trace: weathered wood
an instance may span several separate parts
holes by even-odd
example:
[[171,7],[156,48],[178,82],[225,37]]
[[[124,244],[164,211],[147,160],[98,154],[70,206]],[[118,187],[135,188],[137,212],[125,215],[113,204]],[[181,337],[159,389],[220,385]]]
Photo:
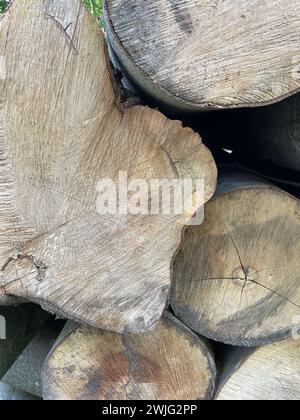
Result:
[[45,325],[35,336],[30,343],[7,372],[2,379],[5,383],[10,385],[15,388],[35,396],[42,398],[42,393],[41,374],[44,363],[51,349],[55,343],[59,334],[63,326],[60,322],[53,320],[45,324]]
[[[49,317],[49,315],[36,306],[31,304],[25,304],[15,308],[0,308],[0,332],[1,330],[0,339],[0,380],[25,348]],[[5,339],[2,339],[1,335],[4,330]]]
[[18,400],[16,401],[27,400],[37,400],[41,399],[16,389],[2,382],[0,382],[0,400],[5,401]]
[[281,340],[290,336],[294,317],[299,314],[300,302],[300,267],[299,263],[300,247],[300,204],[299,200],[250,174],[236,173],[229,171],[221,175],[217,195],[205,206],[205,223],[201,226],[192,226],[186,229],[182,246],[175,260],[173,271],[173,285],[171,295],[171,305],[177,316],[193,330],[217,341],[239,346],[257,346]]
[[300,90],[299,68],[300,64],[300,5],[298,0],[237,0],[157,0],[149,1],[123,0],[104,0],[104,13],[106,28],[110,42],[128,74],[130,74],[139,87],[158,100],[184,110],[192,110],[257,106],[275,102]]
[[300,340],[289,339],[290,340],[256,349],[251,351],[243,349],[232,349],[226,361],[223,373],[221,377],[221,382],[216,399],[219,400],[299,400],[300,396]]
[[191,130],[151,109],[137,106],[121,112],[117,106],[106,59],[104,38],[95,21],[85,9],[80,0],[24,0],[15,2],[1,21],[0,54],[6,59],[6,80],[0,81],[1,115],[1,136],[0,143],[2,160],[0,178],[1,199],[0,236],[1,275],[0,280],[0,300],[4,301],[9,294],[38,303],[51,312],[80,321],[91,326],[118,331],[140,332],[152,328],[159,319],[165,306],[170,282],[170,261],[180,243],[182,227],[187,223],[202,200],[195,198],[193,206],[180,215],[100,215],[96,210],[98,180],[110,178],[117,182],[120,171],[128,172],[128,179],[162,179],[204,178],[206,186],[204,201],[211,197],[215,188],[216,168],[210,153],[202,143],[200,137]]
[[43,382],[44,400],[138,400],[161,399],[165,400],[198,399],[208,399],[212,398],[214,391],[216,371],[213,357],[204,340],[198,337],[171,315],[166,313],[154,331],[145,334],[135,335],[122,335],[80,327],[70,332],[65,339],[61,338],[50,354],[44,368],[42,377]]
[[249,110],[242,115],[242,122],[245,128],[243,135],[239,140],[239,146],[236,151],[249,161],[254,159],[260,162],[279,166],[286,169],[300,172],[300,95],[298,94],[272,106],[253,110]]

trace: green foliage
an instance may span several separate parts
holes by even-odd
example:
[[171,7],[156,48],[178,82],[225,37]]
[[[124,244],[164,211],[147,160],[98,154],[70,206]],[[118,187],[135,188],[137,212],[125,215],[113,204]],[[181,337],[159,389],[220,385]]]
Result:
[[84,3],[88,9],[91,13],[93,15],[98,18],[102,15],[102,0],[83,0]]
[[[2,14],[5,10],[8,4],[8,1],[6,0],[0,0],[0,14]],[[101,1],[102,3],[102,0]]]

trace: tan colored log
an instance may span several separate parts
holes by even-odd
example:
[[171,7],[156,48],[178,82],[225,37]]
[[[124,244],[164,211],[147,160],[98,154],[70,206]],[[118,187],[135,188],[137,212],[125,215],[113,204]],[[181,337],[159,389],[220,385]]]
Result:
[[300,204],[299,200],[252,175],[229,171],[222,172],[216,196],[205,206],[205,223],[201,226],[191,226],[186,230],[182,246],[175,261],[173,273],[174,281],[171,294],[171,305],[177,316],[194,331],[217,341],[239,346],[257,346],[281,340],[290,336],[294,318],[300,314],[300,267],[299,263],[300,247]]
[[159,323],[154,331],[145,334],[133,335],[123,335],[80,327],[74,329],[54,347],[45,364],[42,376],[44,399],[51,400],[148,400],[209,399],[213,397],[216,371],[213,357],[204,340],[198,337],[171,315],[166,314]]
[[218,400],[268,400],[272,401],[281,400],[299,400],[300,396],[300,340],[289,339],[290,340],[255,349],[250,352],[242,349],[232,349],[226,360],[220,386],[216,398]]
[[300,62],[300,5],[298,0],[236,0],[157,0],[147,1],[125,0],[104,0],[106,27],[111,44],[126,70],[140,87],[158,100],[184,110],[193,110],[255,106],[272,103],[300,90],[299,68]]
[[1,119],[0,147],[1,151],[0,186],[1,199],[0,236],[0,300],[5,302],[6,296],[13,295],[38,303],[51,312],[78,320],[91,326],[118,331],[140,332],[152,328],[159,319],[165,305],[170,282],[170,262],[180,242],[182,227],[187,223],[202,200],[195,199],[194,205],[179,216],[165,216],[99,215],[96,210],[98,181],[105,177],[118,181],[120,171],[128,171],[128,179],[141,178],[147,181],[153,178],[164,179],[205,178],[205,201],[212,195],[215,187],[216,168],[210,153],[201,142],[200,137],[191,130],[151,109],[138,106],[122,111],[117,108],[106,58],[104,40],[96,22],[88,13],[80,0],[16,0],[1,21],[0,52],[6,63],[6,79],[0,81]]

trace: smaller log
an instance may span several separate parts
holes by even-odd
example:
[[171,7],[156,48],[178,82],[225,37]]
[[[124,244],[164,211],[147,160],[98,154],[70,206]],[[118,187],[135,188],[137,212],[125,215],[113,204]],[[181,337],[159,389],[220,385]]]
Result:
[[216,370],[213,356],[205,341],[198,337],[171,315],[166,313],[154,331],[138,335],[123,335],[81,327],[73,328],[65,337],[61,336],[48,358],[45,364],[42,376],[44,400],[176,400],[211,399],[214,393]]
[[3,381],[15,388],[38,397],[42,397],[41,372],[47,356],[54,344],[62,328],[62,322],[57,322],[52,320],[48,322],[34,338],[4,376]]
[[224,361],[224,367],[219,388],[217,394],[216,400],[299,400],[300,396],[300,340],[290,339],[290,340],[251,350],[245,349],[231,349]]
[[49,314],[40,309],[38,306],[31,304],[24,304],[17,307],[4,307],[0,308],[1,324],[1,331],[5,333],[5,339],[0,339],[0,379],[4,375],[33,338],[37,331],[39,330],[49,317]]
[[16,389],[7,384],[3,383],[5,382],[0,382],[0,400],[2,401],[19,400],[17,401],[26,400],[39,400],[39,398]]
[[218,189],[216,195],[205,207],[205,222],[200,226],[191,226],[187,228],[181,248],[175,260],[173,270],[173,284],[170,301],[175,314],[193,330],[216,341],[237,346],[259,346],[275,342],[290,337],[294,318],[299,315],[300,303],[300,268],[299,264],[300,246],[300,202],[296,198],[250,174],[228,170],[221,170]]

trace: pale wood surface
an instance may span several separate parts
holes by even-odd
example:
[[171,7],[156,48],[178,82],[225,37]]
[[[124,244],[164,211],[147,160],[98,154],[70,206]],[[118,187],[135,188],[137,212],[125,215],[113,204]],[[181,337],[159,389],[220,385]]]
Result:
[[6,59],[6,80],[0,81],[1,127],[0,149],[1,153],[0,182],[1,205],[0,228],[0,299],[3,304],[11,294],[40,304],[48,310],[93,326],[116,331],[143,331],[153,327],[164,309],[170,282],[170,262],[180,242],[182,228],[201,203],[197,202],[194,207],[181,216],[100,216],[96,211],[96,184],[102,178],[117,178],[120,170],[129,172],[129,178],[206,178],[206,200],[214,193],[216,168],[210,153],[202,144],[199,136],[178,122],[168,120],[158,112],[144,107],[133,107],[122,113],[117,109],[106,60],[103,36],[96,23],[79,0],[16,0],[1,21],[0,54]]
[[[272,401],[281,400],[299,400],[300,396],[300,340],[289,339],[290,340],[257,349],[250,353],[244,358],[241,350],[232,350],[233,352],[237,351],[241,359],[241,363],[236,365],[231,374],[222,378],[222,384],[218,391],[217,400],[268,400]],[[225,369],[231,368],[226,366]]]
[[171,305],[177,316],[192,329],[209,338],[229,344],[240,346],[257,346],[281,340],[290,336],[294,318],[300,313],[300,204],[299,200],[276,188],[261,182],[252,175],[230,172],[221,177],[217,195],[205,206],[205,223],[201,226],[192,226],[186,229],[182,246],[174,263],[173,274],[174,281],[171,294]]
[[44,398],[48,400],[141,400],[161,399],[165,400],[196,399],[208,399],[213,397],[215,382],[216,371],[213,357],[204,340],[198,337],[171,315],[166,313],[155,330],[146,334],[132,335],[122,335],[80,327],[73,329],[65,338],[61,337],[57,345],[53,349],[45,364],[42,377]]
[[126,69],[140,86],[158,99],[180,108],[192,109],[225,108],[261,105],[274,102],[300,89],[299,67],[300,63],[300,4],[298,0],[203,0],[155,0],[147,1],[125,0],[105,0],[106,16],[106,24],[111,43]]

